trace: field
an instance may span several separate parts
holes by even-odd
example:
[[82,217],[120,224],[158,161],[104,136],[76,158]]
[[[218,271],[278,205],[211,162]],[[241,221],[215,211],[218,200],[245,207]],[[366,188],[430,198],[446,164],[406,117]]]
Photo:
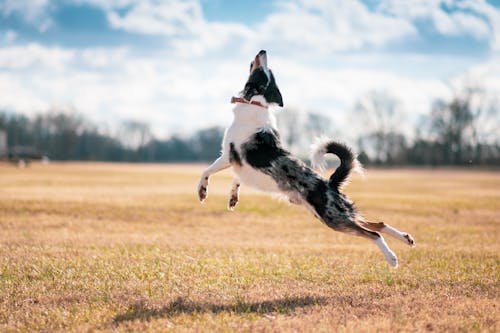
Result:
[[374,243],[332,231],[316,220],[303,208],[277,201],[243,186],[239,205],[234,212],[226,211],[227,195],[231,181],[230,171],[212,176],[207,202],[201,205],[196,198],[196,185],[203,165],[157,165],[54,163],[21,169],[0,165],[0,332],[29,331],[61,332],[80,331],[176,331],[295,331],[312,332],[421,331],[450,332],[500,331],[500,172],[445,170],[369,170],[365,179],[354,177],[346,190],[367,218],[384,221],[413,235],[418,246],[411,248],[393,238],[385,238],[399,258],[399,269],[390,268]]

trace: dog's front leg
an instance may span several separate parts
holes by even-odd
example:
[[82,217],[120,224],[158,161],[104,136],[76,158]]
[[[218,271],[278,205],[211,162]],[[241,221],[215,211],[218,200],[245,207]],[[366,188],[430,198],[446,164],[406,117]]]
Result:
[[228,205],[228,209],[232,211],[236,206],[239,200],[239,194],[240,182],[239,178],[235,177],[233,181],[229,197]]
[[200,179],[198,187],[198,194],[200,202],[202,202],[206,199],[207,195],[207,190],[209,178],[212,174],[227,168],[231,165],[229,159],[226,155],[222,155],[211,165],[204,171]]

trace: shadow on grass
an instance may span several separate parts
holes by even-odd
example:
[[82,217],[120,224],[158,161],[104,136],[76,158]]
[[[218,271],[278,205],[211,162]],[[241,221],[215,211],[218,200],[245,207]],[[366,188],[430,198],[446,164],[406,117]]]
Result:
[[116,324],[123,322],[137,320],[148,321],[155,318],[162,318],[171,317],[182,314],[205,313],[211,313],[215,314],[223,312],[232,312],[241,314],[248,313],[264,314],[275,313],[289,313],[299,308],[316,305],[325,305],[327,300],[325,297],[314,297],[308,296],[306,297],[294,297],[258,302],[237,302],[233,304],[223,304],[201,303],[191,301],[179,298],[166,306],[158,308],[152,308],[143,303],[134,303],[125,313],[119,314],[112,320]]

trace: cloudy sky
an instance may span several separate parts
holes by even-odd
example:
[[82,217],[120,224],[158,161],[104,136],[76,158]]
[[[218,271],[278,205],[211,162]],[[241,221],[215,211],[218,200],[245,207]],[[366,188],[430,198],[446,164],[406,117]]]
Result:
[[77,110],[99,124],[113,124],[120,120],[130,119],[150,122],[156,135],[161,137],[206,126],[229,124],[232,118],[229,98],[243,88],[248,72],[249,62],[260,49],[266,49],[286,106],[330,115],[338,129],[347,128],[350,113],[357,101],[371,91],[388,91],[400,100],[401,110],[407,117],[406,126],[415,126],[413,120],[427,113],[434,98],[447,98],[465,82],[473,82],[496,94],[500,93],[500,3],[490,0],[381,0],[291,0],[287,1],[177,0],[0,0],[0,109],[32,114],[56,108]]

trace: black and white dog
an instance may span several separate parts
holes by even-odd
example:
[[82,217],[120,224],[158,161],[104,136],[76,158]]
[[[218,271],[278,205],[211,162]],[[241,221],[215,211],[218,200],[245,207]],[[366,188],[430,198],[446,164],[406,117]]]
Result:
[[313,150],[313,165],[320,166],[324,163],[324,154],[329,153],[337,155],[342,162],[328,180],[315,172],[285,149],[282,145],[277,131],[275,118],[269,108],[273,103],[283,107],[282,97],[272,72],[267,66],[267,55],[263,49],[255,57],[250,66],[250,75],[239,97],[233,97],[232,102],[237,104],[233,107],[234,121],[226,131],[223,139],[221,156],[203,172],[198,187],[199,198],[202,203],[207,198],[207,189],[210,175],[232,166],[235,174],[229,200],[228,208],[232,210],[237,205],[240,182],[244,183],[261,190],[286,196],[291,203],[304,205],[319,219],[334,230],[349,233],[372,240],[378,245],[390,265],[396,267],[398,263],[396,256],[387,245],[380,232],[392,235],[409,245],[414,246],[414,240],[408,233],[402,232],[382,222],[369,222],[358,213],[353,202],[340,192],[340,188],[346,181],[350,173],[359,163],[349,147],[331,140],[320,141]]

